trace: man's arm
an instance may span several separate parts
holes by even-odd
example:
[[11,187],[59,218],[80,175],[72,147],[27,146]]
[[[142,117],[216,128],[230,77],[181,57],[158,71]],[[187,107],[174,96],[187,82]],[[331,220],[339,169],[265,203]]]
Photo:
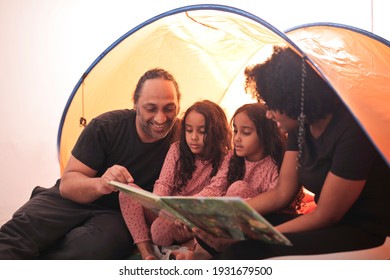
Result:
[[60,185],[60,192],[63,197],[79,203],[88,203],[93,201],[104,195],[105,195],[117,190],[112,186],[107,183],[112,180],[113,180],[125,183],[133,182],[133,178],[125,167],[117,165],[112,166],[104,173],[102,177],[94,177],[97,173],[97,171],[90,168],[73,156],[71,156],[64,171]]

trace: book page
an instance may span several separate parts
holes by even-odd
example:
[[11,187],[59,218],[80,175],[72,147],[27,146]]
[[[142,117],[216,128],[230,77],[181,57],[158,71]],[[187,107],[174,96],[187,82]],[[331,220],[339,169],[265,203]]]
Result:
[[243,200],[238,197],[194,197],[172,196],[159,196],[138,187],[117,182],[111,180],[110,184],[116,187],[121,191],[126,193],[143,205],[143,206],[168,219],[174,221],[178,219],[191,228],[197,227],[206,231],[215,236],[240,240],[247,239],[257,239],[267,242],[287,245],[291,245],[290,241],[282,234],[276,230],[273,226]]
[[192,223],[199,228],[204,230],[217,237],[223,237],[241,240],[246,239],[256,239],[271,243],[276,243],[280,244],[291,245],[290,241],[282,234],[278,231],[257,212],[239,197],[161,197],[162,200],[184,216]]

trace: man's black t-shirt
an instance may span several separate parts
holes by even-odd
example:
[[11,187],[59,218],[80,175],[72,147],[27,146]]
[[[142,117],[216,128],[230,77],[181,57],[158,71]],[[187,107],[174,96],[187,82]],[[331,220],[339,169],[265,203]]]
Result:
[[[390,170],[386,163],[379,154],[357,122],[344,107],[341,106],[334,114],[331,121],[326,129],[321,136],[315,139],[311,136],[308,125],[305,129],[305,138],[303,146],[301,166],[299,170],[299,176],[300,184],[315,194],[315,200],[318,201],[326,177],[329,171],[340,177],[350,180],[367,180],[364,189],[358,199],[344,217],[343,221],[347,223],[351,223],[364,228],[372,232],[390,235]],[[297,133],[289,133],[288,142],[288,150],[298,150]]]
[[[72,151],[73,156],[91,168],[97,171],[96,177],[102,176],[107,169],[114,165],[120,165],[126,167],[134,179],[135,183],[144,189],[152,192],[154,184],[160,173],[161,168],[170,145],[173,141],[172,139],[175,129],[170,132],[165,138],[152,143],[143,143],[140,139],[137,133],[135,124],[136,114],[135,110],[129,110],[125,109],[105,113],[93,119],[83,131]],[[115,192],[108,195],[105,195],[94,202],[105,207],[119,209],[118,194],[119,193]]]

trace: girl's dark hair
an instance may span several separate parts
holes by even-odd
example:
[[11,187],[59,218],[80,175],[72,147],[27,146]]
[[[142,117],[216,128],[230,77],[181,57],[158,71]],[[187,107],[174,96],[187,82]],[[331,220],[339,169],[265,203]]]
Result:
[[[282,163],[284,154],[286,147],[286,136],[278,127],[276,123],[266,117],[267,108],[262,103],[254,103],[252,104],[245,104],[236,110],[231,120],[231,124],[232,124],[236,115],[242,112],[245,112],[249,118],[255,125],[257,134],[261,145],[263,147],[265,156],[270,156],[277,167],[279,172]],[[230,161],[227,178],[229,185],[236,181],[244,178],[245,172],[245,157],[240,157],[235,152]]]
[[[301,113],[302,73],[302,59],[295,51],[290,48],[275,46],[274,51],[271,57],[263,63],[248,67],[245,70],[246,81],[245,84],[246,91],[257,97],[258,101],[264,101],[269,109],[279,111],[296,120]],[[328,114],[334,112],[336,105],[339,101],[337,95],[334,91],[306,61],[306,75],[304,83],[304,113],[306,117],[306,122],[310,124],[315,122],[323,118]]]
[[222,162],[224,157],[231,148],[231,130],[227,120],[226,114],[220,106],[213,102],[208,100],[204,100],[195,103],[186,110],[181,122],[179,149],[180,154],[179,159],[176,163],[174,182],[175,187],[180,193],[180,189],[190,180],[195,169],[195,156],[191,151],[186,141],[186,135],[185,124],[187,116],[190,112],[195,111],[203,115],[205,119],[205,124],[204,147],[201,156],[201,160],[212,165],[212,171],[209,178],[215,176]]

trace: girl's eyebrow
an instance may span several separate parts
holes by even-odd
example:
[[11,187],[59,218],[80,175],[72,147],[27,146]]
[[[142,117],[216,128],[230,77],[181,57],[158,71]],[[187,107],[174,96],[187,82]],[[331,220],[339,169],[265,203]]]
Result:
[[[185,127],[191,127],[192,129],[193,125],[189,124],[188,124],[186,122]],[[197,128],[205,128],[205,125],[202,125]]]
[[[254,129],[254,127],[252,126],[240,126],[241,129]],[[237,127],[235,124],[234,127]]]

